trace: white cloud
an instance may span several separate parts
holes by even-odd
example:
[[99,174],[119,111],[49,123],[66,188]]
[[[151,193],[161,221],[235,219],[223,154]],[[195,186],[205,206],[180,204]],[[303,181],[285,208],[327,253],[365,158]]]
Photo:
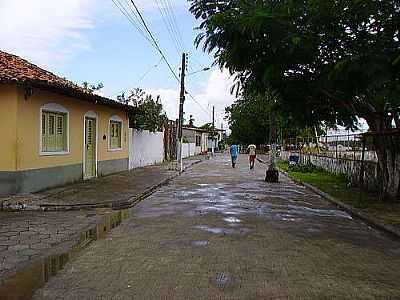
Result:
[[[99,0],[0,0],[0,49],[18,55],[46,68],[52,69],[64,63],[70,58],[82,52],[92,50],[87,31],[94,28],[97,23],[120,21],[125,19],[111,1]],[[134,1],[142,13],[152,18],[161,18],[155,1],[143,0]],[[170,2],[174,10],[184,8],[188,5],[185,0],[171,0]],[[123,1],[119,3],[127,3]]]
[[81,51],[90,49],[90,44],[87,37],[83,32],[94,27],[94,22],[91,18],[90,9],[95,0],[42,0],[38,1],[26,0],[0,0],[0,49],[19,55],[45,67],[52,67],[64,62],[67,58]]
[[[212,121],[212,107],[215,106],[216,116],[215,124],[218,128],[223,122],[226,129],[226,122],[223,120],[225,107],[233,103],[235,97],[230,94],[230,89],[233,83],[233,82],[226,70],[222,72],[218,69],[214,69],[211,73],[209,78],[204,86],[204,93],[191,93],[198,103],[197,103],[188,95],[186,95],[186,100],[184,105],[185,119],[188,120],[191,114],[195,120],[195,124],[199,126]],[[175,120],[178,115],[179,91],[172,89],[147,89],[147,92],[156,95],[160,95],[161,97],[164,108],[169,118]]]

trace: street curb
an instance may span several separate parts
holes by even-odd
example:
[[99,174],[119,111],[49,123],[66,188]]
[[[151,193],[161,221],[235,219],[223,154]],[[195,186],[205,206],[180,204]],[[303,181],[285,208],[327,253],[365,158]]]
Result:
[[400,231],[392,226],[382,223],[373,218],[370,217],[363,213],[359,211],[355,208],[347,204],[346,204],[330,195],[311,185],[303,182],[295,178],[290,175],[285,171],[279,169],[279,172],[283,174],[289,178],[296,183],[302,185],[317,194],[321,196],[341,209],[345,211],[351,215],[351,216],[361,220],[369,226],[384,232],[389,235],[397,239],[400,239]]
[[160,182],[150,187],[144,191],[134,196],[121,201],[114,201],[104,202],[89,204],[75,204],[69,205],[47,204],[43,204],[38,206],[38,210],[47,211],[69,211],[86,209],[105,208],[111,208],[116,210],[120,209],[124,209],[132,207],[142,200],[146,198],[152,194],[161,187],[168,184],[171,181],[179,176],[189,168],[204,161],[205,160],[196,160],[185,167],[183,171],[180,171],[175,174],[164,179]]
[[[125,219],[129,217],[129,212],[125,214],[123,210],[132,207],[149,196],[162,186],[167,184],[172,180],[180,175],[189,168],[204,161],[205,160],[198,160],[187,165],[183,171],[176,174],[165,179],[158,184],[153,186],[142,193],[132,198],[135,199],[125,206],[112,207],[113,211],[109,217],[104,216],[100,221],[90,225],[78,232],[71,235],[71,240],[64,242],[70,244],[67,248],[56,254],[44,255],[34,260],[28,262],[19,268],[16,273],[0,282],[0,294],[16,287],[21,287],[12,295],[10,299],[30,299],[34,292],[41,287],[52,277],[56,275],[60,270],[64,268],[65,264],[73,258],[90,244],[95,241],[104,238],[113,229],[119,226]],[[48,277],[42,275],[41,280],[37,280],[31,285],[25,285],[24,278],[32,276],[32,270],[37,270],[38,265],[40,270],[52,270],[46,274]],[[115,219],[116,216],[120,216],[118,220]],[[61,246],[61,244],[54,247],[56,248]],[[83,209],[81,207],[76,209]],[[17,295],[19,297],[13,297]]]

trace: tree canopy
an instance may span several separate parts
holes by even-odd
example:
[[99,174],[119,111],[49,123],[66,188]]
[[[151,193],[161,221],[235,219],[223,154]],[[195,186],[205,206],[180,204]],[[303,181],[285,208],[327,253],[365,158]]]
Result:
[[[256,92],[263,94],[266,89],[277,91],[279,95],[279,104],[295,118],[310,126],[324,121],[328,125],[340,124],[352,129],[357,123],[357,118],[364,118],[372,131],[383,132],[400,127],[400,2],[396,0],[348,0],[338,1],[316,0],[257,0],[253,1],[239,0],[191,0],[191,11],[200,22],[200,32],[195,42],[203,45],[204,50],[214,54],[216,63],[227,69],[236,76],[236,91],[240,93]],[[392,139],[376,137],[375,141],[383,183],[383,191],[400,197],[400,144]]]
[[386,125],[390,125],[393,118],[398,125],[400,100],[400,43],[399,39],[400,17],[400,3],[394,0],[356,0],[338,1],[312,0],[294,1],[290,0],[276,1],[272,0],[262,1],[226,0],[222,1],[192,0],[191,10],[197,18],[202,21],[199,27],[202,31],[196,39],[197,44],[203,42],[204,50],[215,53],[216,62],[237,75],[238,84],[245,89],[262,91],[267,86],[280,92],[282,102],[291,107],[298,116],[306,116],[308,120],[314,122],[322,120],[349,126],[355,124],[357,116],[366,119],[370,127],[375,130],[381,130],[382,124],[375,119],[378,113]]
[[162,131],[165,123],[168,119],[162,105],[160,96],[157,96],[155,100],[152,95],[148,94],[140,88],[137,88],[130,90],[127,96],[123,93],[117,97],[118,101],[131,105],[137,108],[136,114],[130,117],[130,126],[137,129],[144,130],[148,130],[152,132],[158,131]]

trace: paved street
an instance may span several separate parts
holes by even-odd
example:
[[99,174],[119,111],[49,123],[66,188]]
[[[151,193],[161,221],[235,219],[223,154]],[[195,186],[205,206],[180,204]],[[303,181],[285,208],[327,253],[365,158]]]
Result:
[[71,261],[41,289],[35,293],[34,299],[287,299],[400,299],[400,243],[391,239],[340,211],[319,196],[283,177],[279,184],[267,184],[263,180],[265,166],[257,165],[255,170],[248,170],[246,157],[241,155],[237,169],[230,168],[229,156],[220,156],[193,167],[132,209],[129,218],[104,239],[94,242]]
[[[29,208],[42,205],[47,205],[63,209],[76,206],[75,210],[88,205],[95,205],[102,208],[87,210],[61,211],[24,210],[18,211],[0,211],[0,294],[10,292],[8,280],[14,276],[21,277],[21,272],[33,265],[41,264],[44,259],[53,259],[58,256],[66,254],[76,247],[81,247],[93,239],[97,239],[101,235],[118,225],[128,212],[121,213],[106,207],[119,205],[130,201],[134,201],[144,193],[155,188],[172,177],[177,175],[176,171],[170,171],[168,163],[119,173],[113,175],[32,194],[14,196],[0,199],[5,202],[23,203]],[[187,167],[200,160],[193,158],[184,160],[184,166]],[[31,276],[35,278],[41,277],[41,272],[36,272]],[[54,263],[50,263],[51,268],[54,268]],[[12,285],[19,285],[19,282]]]

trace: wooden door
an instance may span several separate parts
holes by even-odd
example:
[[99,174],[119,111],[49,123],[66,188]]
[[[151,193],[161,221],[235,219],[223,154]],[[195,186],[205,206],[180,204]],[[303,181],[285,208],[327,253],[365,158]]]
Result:
[[87,178],[95,177],[96,175],[96,123],[96,119],[86,117],[85,120],[85,150],[84,148],[85,154],[85,173],[84,177]]

